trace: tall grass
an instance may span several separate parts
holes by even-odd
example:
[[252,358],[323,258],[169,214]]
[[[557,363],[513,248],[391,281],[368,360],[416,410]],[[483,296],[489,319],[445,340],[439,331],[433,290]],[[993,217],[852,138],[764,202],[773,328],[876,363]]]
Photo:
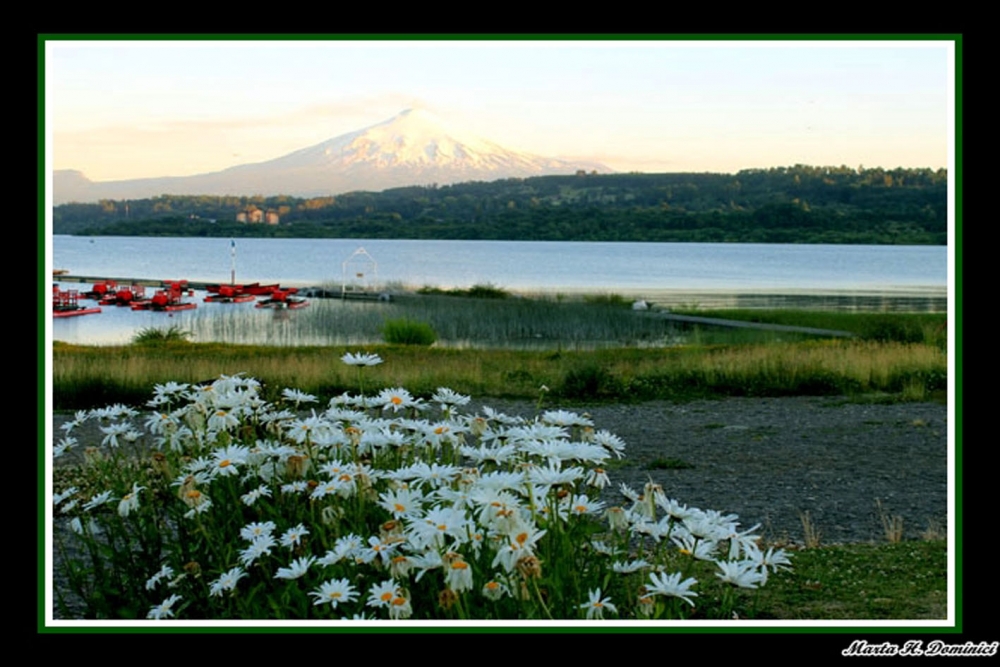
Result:
[[[839,340],[775,345],[715,346],[639,349],[536,351],[514,350],[464,350],[398,346],[364,346],[365,351],[391,354],[400,363],[368,369],[366,381],[372,389],[404,385],[417,394],[428,395],[443,385],[460,392],[495,397],[535,399],[542,384],[550,388],[555,396],[583,400],[620,400],[681,399],[718,396],[847,395],[882,392],[917,401],[946,389],[947,362],[945,353],[931,345]],[[247,373],[272,386],[296,386],[307,392],[329,397],[354,388],[357,376],[338,359],[358,347],[268,347],[194,343],[171,348],[54,346],[53,380],[57,409],[92,406],[91,392],[106,397],[95,403],[104,405],[110,392],[145,395],[153,385],[170,381],[197,382],[223,374]]]
[[381,342],[385,322],[402,319],[427,323],[437,333],[438,345],[452,347],[501,347],[527,349],[579,348],[636,346],[662,346],[678,342],[678,329],[666,321],[638,316],[613,301],[590,303],[579,301],[561,302],[537,299],[484,297],[459,299],[438,295],[399,296],[390,303],[362,303],[329,299],[315,299],[310,308],[292,313],[283,311],[265,312],[246,309],[192,319],[196,340],[263,345],[361,345]]

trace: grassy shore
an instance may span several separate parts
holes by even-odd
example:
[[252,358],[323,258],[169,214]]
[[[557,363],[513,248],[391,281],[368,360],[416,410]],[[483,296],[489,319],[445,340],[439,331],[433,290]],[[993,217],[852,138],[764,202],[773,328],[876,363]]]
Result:
[[[838,395],[881,394],[908,401],[943,396],[947,385],[947,322],[944,314],[847,313],[789,310],[754,310],[692,311],[702,316],[849,331],[855,338],[831,340],[813,337],[698,325],[683,329],[681,343],[667,346],[615,345],[580,348],[572,340],[573,322],[597,319],[597,335],[616,342],[623,331],[619,322],[637,320],[625,299],[608,297],[574,305],[574,320],[551,304],[526,300],[438,297],[431,304],[438,317],[413,318],[415,323],[431,322],[439,343],[432,347],[413,345],[370,345],[270,346],[188,342],[183,335],[150,335],[162,332],[143,332],[131,346],[99,347],[55,343],[52,368],[56,409],[73,409],[142,401],[156,383],[204,381],[225,374],[243,373],[257,378],[276,391],[289,386],[326,398],[357,388],[355,371],[339,362],[345,351],[379,353],[387,362],[366,372],[368,389],[402,386],[419,395],[429,395],[441,386],[480,397],[537,398],[544,385],[553,397],[565,401],[683,400],[727,396]],[[442,322],[458,321],[471,313],[495,323],[507,316],[553,333],[548,348],[526,350],[495,343],[496,332],[481,332],[473,347],[452,346],[454,335]],[[502,318],[486,304],[509,304],[513,309]],[[438,309],[441,299],[454,305]],[[465,340],[471,333],[464,330],[457,338]]]
[[366,371],[365,382],[370,390],[403,385],[416,395],[429,395],[441,386],[480,397],[536,398],[544,385],[552,397],[567,401],[626,401],[664,399],[680,400],[727,396],[835,395],[888,394],[903,400],[925,400],[946,391],[947,359],[941,348],[930,344],[849,340],[823,341],[746,345],[693,345],[660,349],[628,349],[577,351],[462,350],[388,345],[356,347],[273,347],[183,343],[98,347],[55,344],[52,356],[55,409],[76,409],[116,403],[143,403],[155,383],[205,381],[223,374],[243,373],[261,380],[275,392],[289,386],[326,398],[357,388],[357,372],[339,362],[345,351],[379,353],[386,363]]

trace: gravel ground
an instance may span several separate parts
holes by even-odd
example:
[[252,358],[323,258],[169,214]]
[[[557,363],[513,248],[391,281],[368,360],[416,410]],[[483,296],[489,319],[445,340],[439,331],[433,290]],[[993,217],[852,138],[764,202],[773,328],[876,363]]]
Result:
[[[802,514],[807,512],[823,543],[885,541],[877,500],[887,515],[902,517],[905,539],[918,538],[931,527],[944,532],[947,524],[947,407],[937,403],[855,404],[840,398],[791,397],[787,398],[738,398],[684,403],[652,402],[629,405],[600,405],[572,410],[590,413],[596,428],[609,430],[626,441],[627,464],[615,463],[607,466],[614,488],[606,489],[606,501],[621,502],[617,484],[624,481],[637,490],[650,479],[662,486],[669,497],[693,507],[736,513],[743,528],[760,522],[762,534],[772,541],[805,542]],[[492,400],[488,405],[507,414],[533,415],[533,404]]]

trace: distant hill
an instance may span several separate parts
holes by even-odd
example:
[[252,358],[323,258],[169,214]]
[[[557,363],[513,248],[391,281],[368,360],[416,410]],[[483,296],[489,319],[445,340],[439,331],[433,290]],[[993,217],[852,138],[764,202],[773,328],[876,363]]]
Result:
[[598,163],[574,162],[509,150],[487,140],[457,132],[426,111],[411,108],[382,123],[342,135],[269,161],[235,166],[221,171],[190,176],[94,182],[77,170],[59,170],[53,173],[53,200],[56,205],[73,202],[89,203],[101,200],[143,199],[164,195],[205,195],[262,196],[285,195],[303,197],[335,195],[352,191],[380,191],[390,188],[419,185],[442,185],[468,181],[491,181],[504,178],[574,173],[580,171],[607,173],[613,171]]
[[[53,209],[54,232],[58,234],[452,239],[897,244],[946,244],[948,229],[946,170],[798,166],[747,170],[732,174],[684,173],[650,174],[596,174],[581,172],[571,176],[545,176],[469,182],[438,186],[392,188],[379,192],[352,192],[336,196],[310,197],[163,196],[129,201],[104,200],[95,204],[64,204]],[[254,211],[278,224],[251,224],[236,221]]]

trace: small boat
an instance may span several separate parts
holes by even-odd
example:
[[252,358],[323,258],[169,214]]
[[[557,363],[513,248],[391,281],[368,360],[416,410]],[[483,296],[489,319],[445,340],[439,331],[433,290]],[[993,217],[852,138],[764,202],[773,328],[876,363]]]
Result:
[[[206,291],[212,294],[220,294],[222,290],[229,288],[241,293],[249,294],[255,296],[269,295],[276,290],[280,289],[279,284],[274,284],[262,285],[257,282],[245,285],[230,285],[214,284],[206,286]],[[288,289],[296,289],[294,288],[285,288]]]
[[53,286],[53,317],[67,317],[94,314],[102,312],[100,307],[85,307],[78,304],[79,294],[77,290],[59,290],[57,286]]
[[242,303],[255,301],[256,297],[252,294],[243,291],[243,286],[222,285],[220,286],[212,286],[217,288],[217,292],[208,294],[203,300],[205,302],[228,303]]
[[111,301],[102,305],[109,305],[112,303],[118,287],[116,281],[111,280],[107,280],[99,283],[95,283],[92,289],[79,295],[80,298],[91,299],[101,301],[111,298]]
[[129,287],[119,287],[112,291],[108,291],[99,301],[99,305],[131,306],[134,302],[146,301],[145,286],[134,284]]
[[288,290],[276,290],[272,292],[270,297],[257,302],[256,307],[261,308],[288,309],[296,309],[305,307],[309,305],[309,301],[303,297],[294,296],[295,288],[291,288]]
[[131,304],[132,310],[151,310],[165,312],[188,310],[196,308],[196,304],[192,302],[186,302],[181,299],[185,293],[189,296],[193,294],[193,290],[189,290],[187,280],[180,281],[166,281],[164,285],[165,289],[157,290],[151,299],[137,302]]
[[[277,284],[261,285],[258,283],[247,287],[245,291],[255,296],[269,295],[278,290],[283,289]],[[297,288],[283,288],[287,291],[297,291]]]

